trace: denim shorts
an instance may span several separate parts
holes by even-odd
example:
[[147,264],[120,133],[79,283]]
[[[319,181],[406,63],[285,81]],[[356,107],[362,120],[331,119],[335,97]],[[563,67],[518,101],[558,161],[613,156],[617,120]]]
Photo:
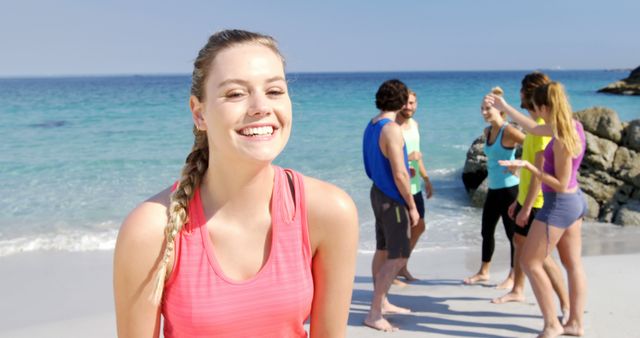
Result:
[[537,214],[536,213],[535,219],[552,226],[566,229],[577,220],[584,217],[587,212],[587,205],[583,195],[579,188],[576,192],[569,193],[543,192],[544,202],[543,206]]

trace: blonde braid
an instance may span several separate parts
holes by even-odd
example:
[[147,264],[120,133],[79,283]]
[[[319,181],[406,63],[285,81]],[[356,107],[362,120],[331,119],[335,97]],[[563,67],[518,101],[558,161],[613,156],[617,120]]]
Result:
[[195,137],[192,149],[185,162],[180,180],[176,189],[171,195],[169,207],[167,211],[168,215],[168,222],[164,230],[166,243],[164,253],[157,272],[156,273],[153,291],[150,300],[154,305],[158,305],[162,298],[167,268],[170,259],[175,247],[175,239],[177,235],[182,229],[183,225],[188,222],[188,203],[192,198],[195,190],[199,187],[203,177],[208,167],[209,150],[206,131],[198,130],[194,125],[193,132]]

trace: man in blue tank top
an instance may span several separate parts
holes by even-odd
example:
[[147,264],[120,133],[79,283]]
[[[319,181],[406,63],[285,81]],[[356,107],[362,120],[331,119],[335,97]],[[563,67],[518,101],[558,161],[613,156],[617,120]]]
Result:
[[404,83],[395,79],[384,82],[379,88],[376,94],[376,107],[381,111],[370,122],[365,130],[363,140],[363,156],[366,173],[373,182],[370,194],[372,207],[375,215],[376,239],[376,251],[373,258],[372,267],[374,290],[371,308],[363,324],[385,332],[397,330],[381,314],[386,313],[407,313],[411,310],[393,305],[387,299],[387,293],[395,277],[401,268],[406,265],[410,252],[410,226],[418,225],[419,215],[410,188],[410,179],[407,154],[401,128],[395,122],[396,114],[407,106],[408,89]]

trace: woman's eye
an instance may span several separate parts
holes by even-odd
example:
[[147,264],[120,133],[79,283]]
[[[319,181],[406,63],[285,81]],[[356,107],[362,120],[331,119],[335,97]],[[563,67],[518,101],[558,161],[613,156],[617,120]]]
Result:
[[228,98],[237,98],[242,96],[244,94],[241,92],[234,91],[236,92],[230,92],[225,95]]
[[270,90],[266,93],[271,96],[276,96],[283,95],[285,92],[283,90],[277,89],[273,89],[275,90]]

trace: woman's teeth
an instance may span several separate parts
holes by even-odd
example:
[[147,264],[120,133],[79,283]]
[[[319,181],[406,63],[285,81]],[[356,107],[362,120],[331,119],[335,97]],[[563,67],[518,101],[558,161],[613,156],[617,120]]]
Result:
[[273,127],[271,126],[264,126],[262,127],[258,127],[246,128],[241,130],[241,134],[247,136],[258,136],[271,135],[273,132]]

